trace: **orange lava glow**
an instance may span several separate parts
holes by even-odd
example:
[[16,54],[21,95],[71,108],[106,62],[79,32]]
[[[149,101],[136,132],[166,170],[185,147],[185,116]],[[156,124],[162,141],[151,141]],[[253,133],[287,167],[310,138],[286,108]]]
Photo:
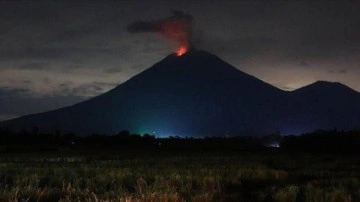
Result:
[[188,50],[187,47],[183,46],[181,46],[179,50],[178,50],[176,54],[178,55],[176,56],[181,56],[185,54]]

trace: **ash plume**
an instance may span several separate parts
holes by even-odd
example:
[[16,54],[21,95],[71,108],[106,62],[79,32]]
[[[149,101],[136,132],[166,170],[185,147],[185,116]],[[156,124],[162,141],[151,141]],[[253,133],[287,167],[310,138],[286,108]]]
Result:
[[183,46],[189,48],[193,46],[192,39],[192,35],[193,17],[189,14],[177,10],[173,10],[172,15],[166,18],[156,20],[148,21],[139,21],[131,23],[127,26],[127,30],[131,33],[139,33],[150,32],[157,33],[171,40],[178,42]]

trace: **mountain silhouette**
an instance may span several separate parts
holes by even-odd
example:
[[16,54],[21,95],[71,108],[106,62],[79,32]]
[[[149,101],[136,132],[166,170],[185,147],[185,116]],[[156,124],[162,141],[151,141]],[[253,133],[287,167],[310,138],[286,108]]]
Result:
[[[348,130],[360,128],[360,93],[340,83],[334,82],[318,81],[314,83],[296,90],[289,93],[290,97],[287,107],[284,107],[284,113],[283,115],[287,117],[287,121],[284,121],[283,131],[290,130],[286,133],[299,133],[321,129],[341,129]],[[284,128],[288,126],[288,130]]]
[[214,55],[200,50],[191,50],[180,57],[175,54],[171,54],[149,68],[108,92],[84,102],[68,107],[48,112],[26,116],[0,123],[2,127],[12,129],[30,129],[36,126],[41,130],[50,132],[58,129],[64,132],[72,132],[84,135],[95,133],[117,133],[122,130],[128,130],[132,132],[142,134],[147,133],[159,136],[192,136],[261,135],[277,132],[286,133],[300,133],[318,129],[352,129],[360,126],[360,94],[353,90],[339,83],[318,82],[291,92],[281,90],[235,68]]

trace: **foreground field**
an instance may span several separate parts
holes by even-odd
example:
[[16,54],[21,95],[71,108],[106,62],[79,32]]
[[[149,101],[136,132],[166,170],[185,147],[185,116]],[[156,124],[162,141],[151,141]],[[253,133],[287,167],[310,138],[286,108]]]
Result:
[[360,201],[360,157],[353,155],[290,153],[270,150],[247,152],[212,152],[196,151],[192,152],[174,151],[109,151],[91,152],[69,150],[60,152],[1,154],[0,159],[0,201],[287,201],[335,202],[346,201]]

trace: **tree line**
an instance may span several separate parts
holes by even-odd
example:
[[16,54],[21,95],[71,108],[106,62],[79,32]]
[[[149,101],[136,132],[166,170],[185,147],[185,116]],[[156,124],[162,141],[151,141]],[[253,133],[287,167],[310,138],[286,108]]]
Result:
[[57,150],[60,148],[90,148],[113,149],[137,149],[184,150],[252,150],[273,148],[277,150],[290,151],[319,152],[360,152],[360,130],[347,131],[327,130],[321,130],[296,136],[282,136],[278,133],[259,137],[251,136],[210,137],[197,138],[193,137],[182,137],[172,136],[165,138],[158,138],[153,135],[145,134],[133,134],[125,130],[118,133],[109,135],[103,134],[94,134],[87,136],[79,136],[72,133],[62,134],[59,130],[52,133],[40,133],[38,128],[35,127],[30,131],[23,130],[19,132],[15,132],[5,129],[0,129],[0,150],[5,151],[34,150]]

